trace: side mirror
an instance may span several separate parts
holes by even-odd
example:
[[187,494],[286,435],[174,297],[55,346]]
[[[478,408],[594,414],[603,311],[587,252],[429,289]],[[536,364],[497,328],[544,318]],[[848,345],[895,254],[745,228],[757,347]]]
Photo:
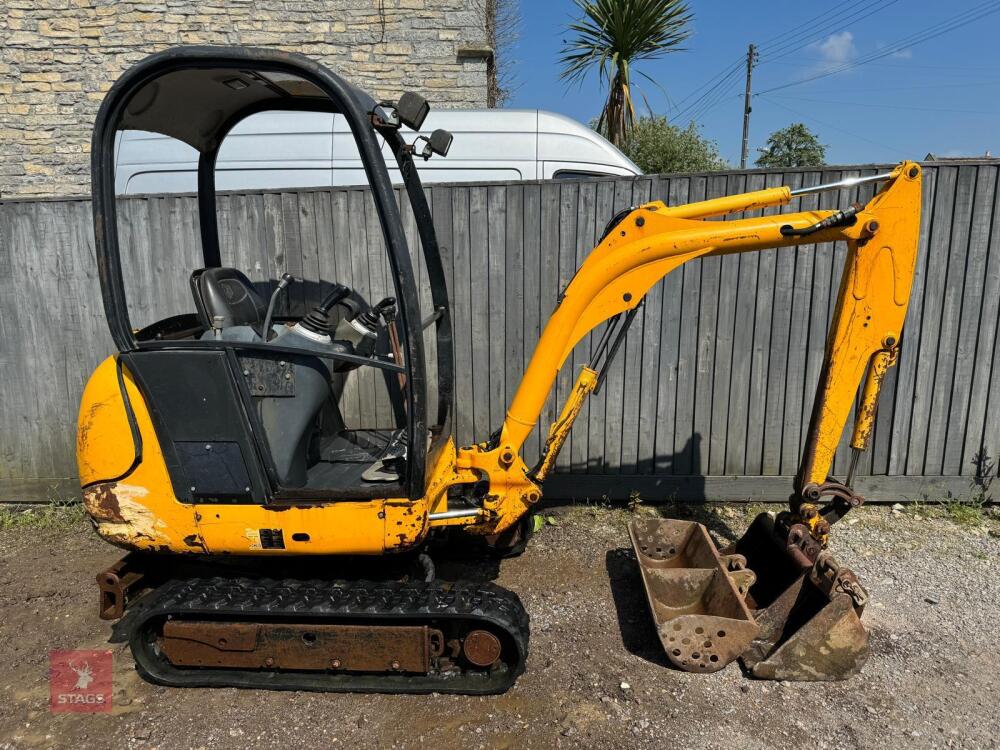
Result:
[[428,140],[428,145],[433,153],[443,157],[447,155],[453,140],[453,135],[449,132],[443,129],[436,129],[431,134]]
[[412,130],[419,130],[429,112],[430,107],[426,99],[417,93],[408,91],[402,94],[397,103],[395,109],[400,121]]
[[[449,132],[443,129],[436,129],[431,133],[430,137],[419,135],[414,141],[412,145],[408,147],[410,153],[423,158],[426,162],[433,155],[446,156],[450,148],[454,136]],[[423,147],[418,150],[418,145],[423,141]]]

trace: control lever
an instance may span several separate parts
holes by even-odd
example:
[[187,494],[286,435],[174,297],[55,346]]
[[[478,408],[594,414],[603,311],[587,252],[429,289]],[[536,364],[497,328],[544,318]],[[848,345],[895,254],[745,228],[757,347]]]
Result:
[[317,306],[312,309],[301,321],[299,325],[315,334],[329,335],[329,312],[338,304],[348,297],[351,293],[349,288],[336,282],[330,291]]
[[[398,310],[395,297],[387,297],[378,303],[373,309],[373,313],[380,315],[385,322],[388,333],[393,360],[397,364],[403,365],[403,352],[396,322]],[[406,374],[401,372],[397,374],[400,390],[405,392],[406,380]],[[406,402],[404,398],[404,410]]]

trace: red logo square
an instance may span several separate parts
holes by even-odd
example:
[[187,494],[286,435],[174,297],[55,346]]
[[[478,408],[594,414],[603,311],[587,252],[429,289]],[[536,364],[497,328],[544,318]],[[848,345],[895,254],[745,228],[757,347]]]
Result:
[[93,650],[55,650],[50,652],[50,711],[55,712],[77,712],[110,713],[112,709],[112,652]]

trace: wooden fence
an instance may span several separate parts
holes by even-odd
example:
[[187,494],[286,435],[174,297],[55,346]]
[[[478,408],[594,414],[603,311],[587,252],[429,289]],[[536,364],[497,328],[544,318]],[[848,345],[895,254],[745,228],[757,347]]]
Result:
[[[601,393],[588,401],[560,457],[549,494],[665,497],[723,499],[786,497],[800,457],[846,247],[828,244],[693,261],[650,291]],[[999,161],[926,165],[921,249],[899,365],[888,374],[871,451],[862,459],[858,488],[876,500],[968,494],[976,479],[976,457],[1000,453],[1000,349],[997,338],[1000,291]],[[455,322],[457,439],[483,439],[498,425],[555,300],[616,210],[654,198],[674,204],[784,184],[797,187],[877,172],[874,166],[814,170],[750,171],[636,178],[428,187],[448,278]],[[90,370],[111,351],[96,275],[88,200],[0,201],[0,501],[42,500],[74,493],[74,439],[79,396]],[[366,190],[340,189],[226,194],[219,201],[224,263],[243,268],[253,280],[273,280],[286,270],[310,280],[340,281],[356,287],[374,301],[391,292],[374,208]],[[187,277],[200,258],[195,199],[190,196],[150,196],[122,200],[120,223],[134,325],[192,309]],[[355,378],[345,398],[346,416],[373,407],[387,419],[378,384],[371,374]],[[583,340],[560,375],[542,422],[553,420],[593,342]],[[790,209],[831,208],[871,197],[871,185],[801,198]],[[320,293],[322,285],[306,284],[293,293],[290,304],[302,308]],[[404,222],[412,245],[417,244],[413,217],[404,201]],[[846,438],[834,466],[839,476],[847,470]],[[527,458],[538,455],[538,434],[526,445]]]

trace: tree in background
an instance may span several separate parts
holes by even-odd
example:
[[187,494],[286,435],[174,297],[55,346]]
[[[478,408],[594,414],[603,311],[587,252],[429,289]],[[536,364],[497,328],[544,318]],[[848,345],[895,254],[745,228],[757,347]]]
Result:
[[519,35],[521,20],[519,4],[518,0],[477,0],[477,7],[483,23],[487,42],[493,51],[487,62],[487,107],[496,108],[505,106],[517,85],[514,73],[513,50]]
[[[636,121],[632,95],[632,68],[637,61],[657,58],[667,53],[681,50],[680,44],[691,34],[688,27],[693,18],[684,0],[573,0],[584,16],[568,27],[575,37],[564,42],[560,60],[563,67],[561,77],[569,83],[581,85],[588,74],[596,67],[601,83],[608,85],[608,96],[598,121],[599,128],[614,145],[621,147]],[[638,71],[640,75],[655,83],[649,76]]]
[[821,144],[816,135],[811,132],[807,126],[801,123],[793,123],[787,127],[773,132],[769,137],[765,148],[758,149],[760,155],[756,161],[756,166],[768,168],[809,166],[820,166],[825,164],[825,145]]
[[717,144],[701,135],[694,121],[684,129],[670,124],[664,116],[646,116],[638,119],[624,142],[622,150],[646,174],[712,171],[729,168],[728,163],[720,157]]

